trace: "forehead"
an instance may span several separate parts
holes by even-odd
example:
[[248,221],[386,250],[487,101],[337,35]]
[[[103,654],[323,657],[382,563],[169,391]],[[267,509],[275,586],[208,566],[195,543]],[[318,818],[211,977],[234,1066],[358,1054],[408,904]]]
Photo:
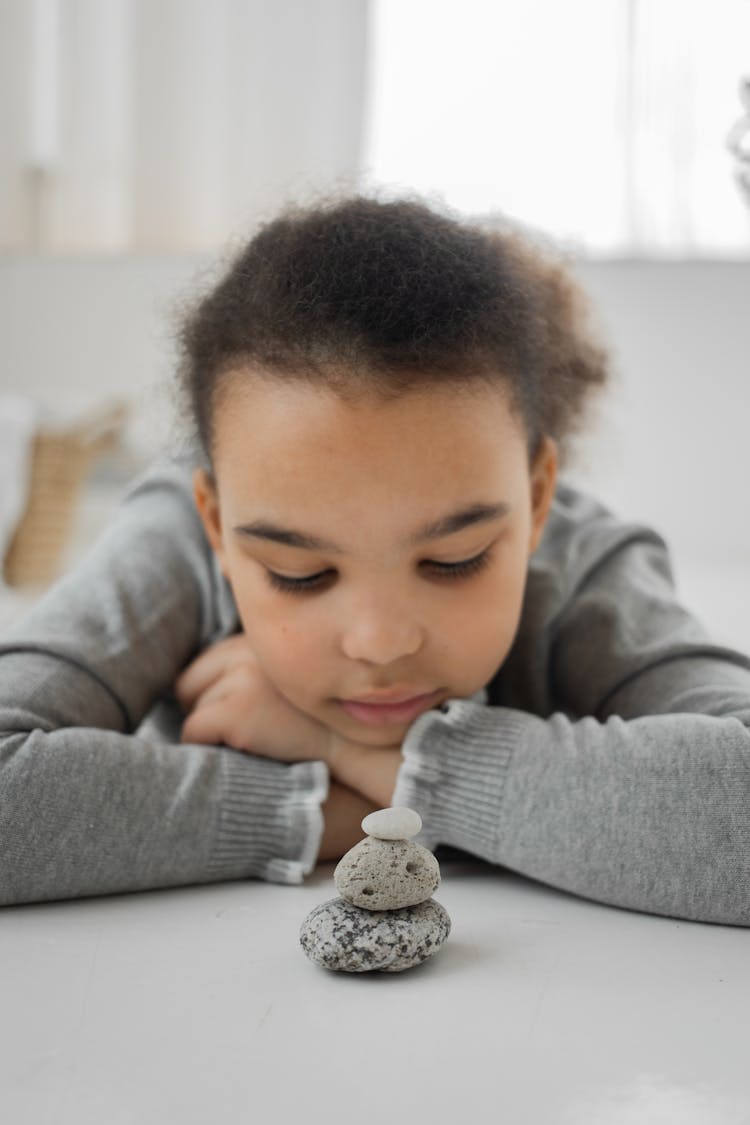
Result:
[[523,429],[509,408],[507,394],[502,388],[478,387],[467,393],[444,387],[423,389],[387,402],[371,396],[348,402],[332,392],[300,382],[234,377],[217,405],[215,420],[214,467],[221,490],[251,492],[256,498],[313,510],[321,500],[335,500],[337,506],[374,505],[380,496],[385,504],[397,495],[403,505],[411,496],[419,509],[436,493],[462,501],[469,491],[474,501],[525,464],[526,450]]
[[467,387],[432,384],[389,399],[366,393],[344,397],[327,388],[298,380],[241,371],[224,381],[216,407],[216,447],[250,439],[267,445],[289,443],[303,437],[313,444],[318,437],[331,446],[345,444],[353,432],[386,441],[396,435],[409,433],[413,440],[441,435],[448,445],[452,434],[458,442],[472,434],[479,436],[489,426],[497,436],[507,438],[511,430],[522,431],[522,426],[511,409],[510,396],[504,385],[490,386],[480,383]]

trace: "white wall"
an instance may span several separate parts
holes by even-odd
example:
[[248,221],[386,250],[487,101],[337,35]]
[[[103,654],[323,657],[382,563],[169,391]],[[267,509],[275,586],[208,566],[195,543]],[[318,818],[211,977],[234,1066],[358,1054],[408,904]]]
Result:
[[[599,321],[612,347],[617,383],[599,414],[598,431],[582,445],[579,465],[568,475],[626,515],[655,524],[667,538],[677,560],[686,567],[720,565],[750,567],[750,510],[746,456],[750,410],[750,263],[648,262],[582,262],[577,271],[598,309]],[[74,260],[11,258],[0,259],[0,386],[34,395],[56,410],[77,411],[108,395],[127,394],[137,406],[130,439],[145,456],[163,446],[169,434],[169,382],[173,366],[170,315],[178,300],[212,274],[205,260],[193,257]]]
[[91,407],[105,397],[123,396],[133,403],[134,419],[128,435],[139,452],[147,457],[165,441],[169,426],[169,386],[174,364],[173,330],[174,310],[185,288],[196,278],[207,273],[209,266],[198,258],[167,256],[160,258],[0,258],[0,387],[32,395],[57,415],[74,415]]
[[654,523],[665,531],[679,553],[708,564],[724,557],[750,564],[750,506],[747,485],[748,421],[750,417],[750,262],[601,262],[581,264],[578,273],[595,303],[612,348],[617,384],[601,414],[598,434],[587,443],[577,476],[622,512]]

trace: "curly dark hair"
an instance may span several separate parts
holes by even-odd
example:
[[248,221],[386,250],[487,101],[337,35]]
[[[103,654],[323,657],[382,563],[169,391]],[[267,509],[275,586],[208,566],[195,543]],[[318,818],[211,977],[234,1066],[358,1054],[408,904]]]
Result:
[[588,300],[561,260],[515,228],[488,229],[411,197],[386,201],[355,194],[344,198],[326,197],[309,206],[292,204],[258,230],[215,286],[184,316],[179,335],[181,391],[199,442],[210,461],[213,438],[212,417],[223,380],[241,370],[249,378],[254,367],[267,376],[319,385],[347,399],[371,394],[387,400],[425,386],[443,384],[465,391],[481,383],[509,388],[511,407],[525,425],[530,461],[545,434],[558,443],[561,464],[565,463],[569,439],[579,427],[590,392],[608,382],[608,355],[587,329]]

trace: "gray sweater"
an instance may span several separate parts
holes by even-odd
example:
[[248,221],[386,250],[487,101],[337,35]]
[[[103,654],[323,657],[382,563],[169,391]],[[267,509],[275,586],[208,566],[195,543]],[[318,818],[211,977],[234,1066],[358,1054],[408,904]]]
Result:
[[[714,643],[675,597],[668,551],[662,537],[646,527],[620,521],[591,497],[560,482],[541,544],[531,558],[521,624],[509,657],[483,691],[421,715],[408,730],[392,803],[417,808],[425,824],[418,839],[432,849],[445,844],[570,892],[609,904],[691,919],[750,926],[750,658]],[[135,481],[107,529],[84,561],[0,637],[0,904],[18,903],[250,877],[298,884],[315,866],[323,825],[321,806],[329,788],[324,762],[286,764],[221,747],[178,743],[182,716],[170,692],[178,672],[202,649],[240,627],[233,598],[210,549],[192,503],[189,461],[164,461]]]

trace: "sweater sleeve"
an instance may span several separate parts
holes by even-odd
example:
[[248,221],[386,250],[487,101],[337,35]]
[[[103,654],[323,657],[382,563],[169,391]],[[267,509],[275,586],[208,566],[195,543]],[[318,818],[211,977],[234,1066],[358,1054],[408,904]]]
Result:
[[314,867],[323,830],[321,803],[328,793],[328,772],[324,762],[281,763],[221,747],[183,744],[159,736],[158,724],[144,721],[161,699],[169,699],[176,674],[203,647],[222,632],[222,581],[185,484],[185,472],[169,463],[146,474],[129,492],[111,523],[82,564],[59,582],[0,639],[0,905],[251,877],[296,884]]
[[425,825],[418,839],[431,848],[445,843],[558,888],[600,902],[651,913],[710,922],[750,926],[750,659],[710,642],[701,625],[676,601],[666,547],[654,537],[628,540],[594,567],[548,629],[547,654],[542,677],[552,685],[549,715],[510,706],[487,706],[474,699],[452,701],[419,717],[407,733],[393,803],[417,808]]

